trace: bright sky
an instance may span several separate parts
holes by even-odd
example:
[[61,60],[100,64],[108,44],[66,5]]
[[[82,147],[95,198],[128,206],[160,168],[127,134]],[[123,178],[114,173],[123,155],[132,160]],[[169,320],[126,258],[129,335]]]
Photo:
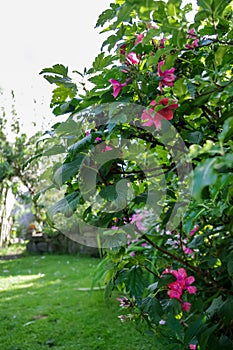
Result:
[[48,118],[52,125],[56,121],[49,107],[51,92],[53,88],[39,73],[44,67],[50,67],[54,64],[61,63],[69,67],[70,71],[75,70],[83,71],[83,67],[90,67],[92,62],[99,51],[105,36],[99,34],[99,30],[94,28],[99,15],[103,11],[108,8],[110,3],[115,1],[105,0],[65,0],[19,0],[0,0],[0,30],[1,36],[0,45],[1,49],[0,60],[0,87],[4,93],[0,102],[0,108],[3,104],[10,112],[9,101],[10,91],[14,90],[16,101],[16,110],[22,121],[24,131],[32,135],[36,129],[31,126],[36,121],[39,127],[44,116],[46,119],[45,126],[48,127]]
[[100,49],[104,36],[99,34],[99,29],[94,29],[97,20],[100,13],[109,7],[111,0],[65,0],[19,0],[0,0],[0,30],[1,36],[0,45],[1,49],[0,60],[0,87],[5,95],[1,97],[0,106],[9,104],[10,91],[14,90],[16,101],[16,110],[23,122],[25,131],[32,133],[32,121],[41,121],[42,117],[50,117],[52,125],[54,121],[49,106],[51,95],[52,87],[39,73],[44,67],[50,67],[54,64],[61,63],[69,67],[70,71],[75,70],[83,71],[84,66],[90,67],[93,60]]

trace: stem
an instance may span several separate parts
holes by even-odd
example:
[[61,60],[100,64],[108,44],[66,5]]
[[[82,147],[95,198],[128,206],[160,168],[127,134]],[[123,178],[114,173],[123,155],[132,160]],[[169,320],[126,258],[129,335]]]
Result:
[[157,250],[166,255],[170,257],[174,260],[184,265],[190,269],[191,270],[195,272],[203,278],[205,282],[211,282],[220,290],[228,294],[233,295],[233,292],[229,290],[222,287],[218,282],[214,280],[210,274],[204,272],[200,269],[199,268],[192,265],[187,261],[183,261],[182,259],[171,253],[162,248],[157,245],[149,238],[144,234],[141,237],[149,243]]

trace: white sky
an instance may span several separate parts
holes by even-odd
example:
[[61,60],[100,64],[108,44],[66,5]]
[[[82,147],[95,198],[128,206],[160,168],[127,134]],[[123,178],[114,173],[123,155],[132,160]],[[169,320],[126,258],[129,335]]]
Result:
[[9,110],[9,99],[10,91],[14,90],[16,101],[16,110],[23,123],[23,130],[31,135],[35,132],[31,122],[37,122],[39,128],[42,118],[46,117],[45,127],[48,127],[48,119],[53,125],[56,120],[53,116],[49,107],[53,87],[38,73],[45,67],[50,67],[54,64],[61,63],[69,67],[70,73],[73,69],[83,71],[83,67],[90,67],[92,62],[99,51],[102,43],[106,36],[99,34],[99,29],[93,29],[100,13],[109,7],[111,0],[36,0],[0,0],[0,86],[5,94],[0,97],[0,107],[4,105]]
[[1,97],[0,106],[9,104],[10,91],[14,90],[16,101],[16,110],[23,122],[25,131],[32,133],[31,121],[41,121],[42,117],[50,115],[51,123],[55,123],[55,117],[52,116],[49,105],[53,87],[38,73],[45,67],[50,67],[54,64],[61,63],[69,67],[70,72],[75,69],[82,71],[85,66],[90,67],[93,60],[99,51],[105,35],[99,35],[99,29],[94,29],[97,20],[100,13],[109,7],[111,0],[65,0],[0,0],[0,87],[5,95]]

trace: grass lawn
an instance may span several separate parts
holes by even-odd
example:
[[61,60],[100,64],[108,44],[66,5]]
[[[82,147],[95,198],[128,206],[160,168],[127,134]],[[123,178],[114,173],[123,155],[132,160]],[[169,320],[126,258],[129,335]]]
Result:
[[95,270],[99,260],[94,258],[66,255],[34,255],[12,260],[0,260],[0,350],[41,350],[51,348],[61,350],[140,350],[158,349],[152,337],[139,335],[132,324],[122,323],[117,317],[121,313],[116,300],[116,295],[106,304],[103,290],[95,291],[80,291],[79,288],[90,287]]

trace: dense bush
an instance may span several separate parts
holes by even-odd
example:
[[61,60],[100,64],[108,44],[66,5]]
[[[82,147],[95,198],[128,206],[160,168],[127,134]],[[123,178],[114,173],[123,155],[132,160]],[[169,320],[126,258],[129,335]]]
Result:
[[49,219],[58,227],[60,214],[71,226],[71,221],[79,219],[79,228],[96,228],[99,243],[105,248],[106,256],[101,265],[99,275],[105,279],[107,296],[115,288],[121,291],[120,306],[126,311],[120,317],[122,321],[132,321],[139,330],[155,336],[165,349],[232,349],[233,303],[233,238],[233,197],[233,157],[232,152],[233,118],[231,113],[233,100],[232,59],[233,32],[232,27],[232,1],[198,0],[199,7],[193,23],[187,22],[186,15],[191,9],[191,4],[181,8],[181,1],[171,0],[167,2],[150,0],[144,1],[118,0],[99,16],[97,26],[111,33],[103,45],[103,50],[96,58],[91,68],[82,73],[76,72],[81,78],[80,86],[68,76],[68,69],[60,64],[45,69],[41,72],[50,83],[56,84],[51,103],[55,115],[69,114],[67,121],[55,124],[49,138],[45,143],[45,155],[62,154],[62,161],[49,170],[53,188],[64,189],[64,197],[49,209]]

